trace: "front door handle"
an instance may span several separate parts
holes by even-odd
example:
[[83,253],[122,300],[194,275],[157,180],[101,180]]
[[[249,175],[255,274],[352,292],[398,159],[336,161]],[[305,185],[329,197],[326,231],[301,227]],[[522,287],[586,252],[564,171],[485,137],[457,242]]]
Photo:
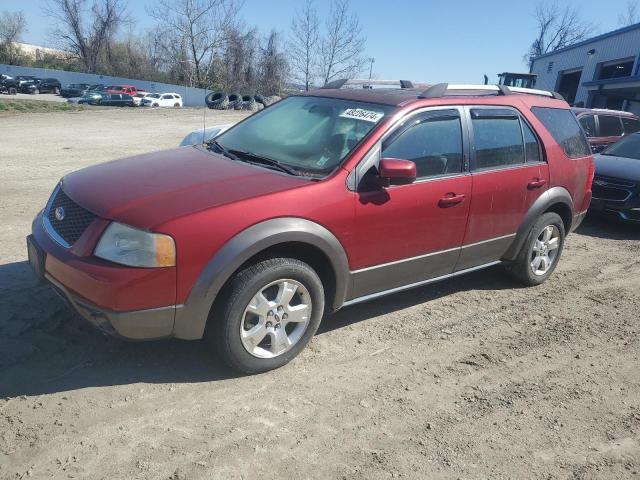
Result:
[[538,179],[536,180],[530,181],[526,187],[530,190],[535,189],[543,187],[546,183],[546,179]]
[[439,207],[444,208],[450,207],[459,204],[463,202],[466,196],[463,194],[456,195],[455,193],[451,193],[446,196],[440,199],[438,203]]

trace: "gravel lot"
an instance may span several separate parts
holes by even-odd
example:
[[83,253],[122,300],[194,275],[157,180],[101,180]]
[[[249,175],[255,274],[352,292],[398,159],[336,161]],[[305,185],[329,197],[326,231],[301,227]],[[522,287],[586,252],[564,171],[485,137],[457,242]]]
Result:
[[[31,221],[63,174],[84,166],[132,154],[174,146],[189,131],[202,125],[202,110],[103,110],[70,113],[0,115],[2,126],[0,208],[4,228],[0,230],[0,478],[270,479],[275,478],[369,479],[406,478],[594,478],[638,478],[640,474],[640,230],[589,219],[568,241],[560,266],[550,281],[538,288],[519,288],[498,268],[346,309],[325,320],[320,332],[299,358],[285,368],[258,376],[240,377],[219,365],[201,342],[127,343],[101,336],[69,312],[47,287],[35,285],[27,266],[24,239]],[[208,125],[239,119],[240,114],[208,112]]]

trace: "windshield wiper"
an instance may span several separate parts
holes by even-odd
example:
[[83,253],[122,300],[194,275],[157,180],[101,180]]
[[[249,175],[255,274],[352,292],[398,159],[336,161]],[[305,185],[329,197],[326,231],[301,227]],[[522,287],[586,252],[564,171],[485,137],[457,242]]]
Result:
[[253,153],[237,150],[229,150],[229,152],[238,158],[239,155],[246,158],[248,162],[257,164],[261,164],[273,167],[291,175],[298,176],[300,175],[300,172],[276,160],[266,157],[261,156]]
[[240,161],[242,160],[239,158],[234,154],[230,151],[225,148],[222,144],[221,144],[216,140],[214,139],[207,142],[205,143],[210,146],[214,146],[219,152],[220,153],[229,158],[233,160]]

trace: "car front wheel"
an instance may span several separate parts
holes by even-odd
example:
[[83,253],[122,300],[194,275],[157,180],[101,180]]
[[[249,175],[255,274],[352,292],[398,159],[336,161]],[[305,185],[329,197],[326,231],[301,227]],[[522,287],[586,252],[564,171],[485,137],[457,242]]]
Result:
[[324,291],[322,283],[316,272],[307,264],[296,259],[286,258],[271,258],[256,263],[242,270],[234,276],[222,295],[226,300],[215,307],[208,322],[206,336],[224,361],[233,369],[246,373],[258,373],[283,366],[299,354],[314,335],[320,323],[324,309]]
[[532,227],[517,259],[511,266],[510,270],[514,277],[526,285],[533,286],[541,284],[549,278],[557,266],[564,246],[565,232],[564,223],[559,215],[551,211],[542,215]]

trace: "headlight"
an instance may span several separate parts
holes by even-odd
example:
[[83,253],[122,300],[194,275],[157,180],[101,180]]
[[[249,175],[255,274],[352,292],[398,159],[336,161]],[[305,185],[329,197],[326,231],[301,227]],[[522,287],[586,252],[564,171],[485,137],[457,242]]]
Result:
[[175,266],[176,253],[174,240],[168,235],[153,233],[133,228],[117,222],[112,222],[103,233],[94,252],[95,256],[120,264],[137,267],[164,267]]

